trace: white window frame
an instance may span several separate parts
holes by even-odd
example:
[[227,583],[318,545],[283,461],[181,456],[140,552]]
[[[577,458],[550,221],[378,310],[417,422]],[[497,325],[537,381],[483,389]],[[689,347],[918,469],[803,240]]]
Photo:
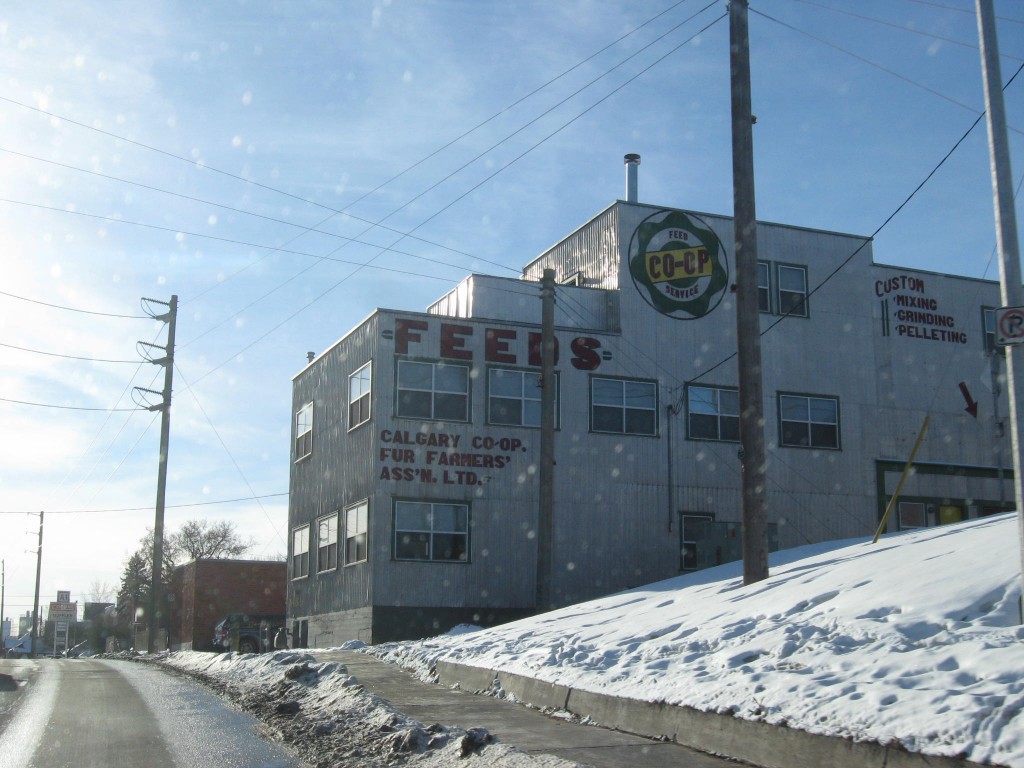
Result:
[[322,573],[336,570],[338,566],[338,530],[339,514],[335,512],[330,515],[319,518],[317,522],[317,572]]
[[311,455],[312,449],[313,409],[313,403],[309,402],[296,412],[295,449],[295,462],[299,461]]
[[364,500],[345,509],[345,566],[367,561],[368,557],[368,500]]
[[[491,425],[504,426],[541,427],[541,375],[539,371],[498,367],[490,367],[488,371],[487,404],[487,423]],[[496,400],[504,400],[518,403],[519,420],[495,418]],[[505,392],[496,394],[495,378],[507,377],[511,380],[518,378],[518,395]],[[559,376],[555,373],[555,423],[558,424],[558,390]],[[528,419],[527,413],[532,414]]]
[[[805,448],[819,450],[841,450],[841,434],[840,406],[838,397],[832,396],[798,394],[794,393],[778,393],[779,434],[779,446],[788,447]],[[787,423],[805,425],[807,429],[808,444],[789,442],[785,439]],[[816,443],[814,439],[816,426],[835,428],[835,445]],[[834,421],[825,421],[815,417],[813,413],[813,403],[828,403],[833,406],[834,414]],[[785,418],[786,404],[787,399],[791,405],[796,405],[796,401],[803,401],[805,405],[803,419]]]
[[369,421],[371,416],[372,372],[372,361],[367,363],[349,376],[349,406],[348,411],[349,431]]
[[716,517],[711,513],[684,513],[679,517],[681,518],[680,531],[681,547],[680,558],[680,570],[686,572],[692,572],[700,569],[696,566],[687,567],[687,545],[693,547],[693,559],[696,560],[696,547],[697,543],[696,539],[687,537],[687,520],[714,521]]
[[[925,502],[913,501],[899,501],[897,508],[898,526],[899,530],[915,530],[929,527],[929,511],[928,506]],[[924,525],[917,525],[904,522],[904,512],[909,512],[912,510],[920,515]]]
[[[806,265],[776,263],[776,305],[778,314],[793,317],[809,317],[809,304],[808,271]],[[783,287],[784,280],[783,274],[795,273],[801,276],[802,288],[798,290]],[[799,299],[793,300],[791,296],[799,296]],[[791,309],[787,311],[787,306],[791,306]]]
[[[468,422],[470,413],[470,385],[471,379],[469,366],[446,362],[399,359],[396,366],[395,407],[395,416],[401,418],[411,418],[451,422]],[[431,371],[431,384],[429,388],[402,385],[402,373],[409,366],[429,366]],[[430,396],[430,414],[417,412],[413,409],[403,409],[403,393],[416,393]],[[444,384],[439,384],[439,373],[447,369],[457,369],[463,372],[464,386],[461,390],[443,388]],[[441,398],[448,399],[463,398],[462,412],[458,417],[446,415],[438,415],[439,409],[438,405]]]
[[[401,500],[395,499],[393,509],[393,532],[392,553],[396,561],[464,564],[469,562],[469,538],[471,509],[469,504],[462,502],[439,502],[411,499]],[[439,520],[442,507],[460,510],[464,525],[445,528]],[[421,544],[426,544],[426,557],[406,556],[407,547],[403,548],[401,540],[405,537],[416,537]],[[426,523],[420,527],[413,527],[403,524],[400,528],[400,517],[402,512],[415,513],[426,513]],[[451,540],[462,539],[462,546],[458,557],[443,557],[441,540]]]
[[[738,389],[734,387],[703,385],[695,385],[689,384],[687,388],[687,438],[694,440],[707,440],[727,442],[739,442],[739,414]],[[701,434],[695,434],[698,430],[693,429],[693,417],[710,417],[715,419],[715,436],[711,437]],[[723,411],[722,396],[723,392],[736,396],[736,404],[735,413]],[[736,437],[723,437],[723,419],[735,419],[735,429]],[[694,404],[706,404],[707,410],[695,410]]]
[[757,284],[759,311],[762,313],[772,313],[771,266],[769,261],[757,261]]
[[306,524],[293,529],[292,536],[292,554],[291,558],[292,574],[292,580],[307,578],[309,574],[310,525]]
[[[592,376],[590,380],[590,410],[591,432],[603,434],[616,434],[638,436],[658,436],[658,383],[648,380]],[[616,409],[621,411],[620,429],[598,428],[596,416],[598,408],[609,410]],[[611,398],[617,401],[597,402],[595,396],[595,386],[597,382],[620,385],[618,397]],[[629,405],[630,395],[628,391],[631,387],[649,388],[653,398],[653,406]],[[628,426],[630,412],[651,414],[652,425],[650,431],[631,430]]]

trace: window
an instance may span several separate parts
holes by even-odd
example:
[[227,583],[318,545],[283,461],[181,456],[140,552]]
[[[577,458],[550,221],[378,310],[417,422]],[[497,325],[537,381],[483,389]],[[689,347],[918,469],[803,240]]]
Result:
[[817,397],[779,394],[779,408],[781,428],[780,444],[784,446],[839,449],[839,436],[838,399],[831,397]]
[[396,501],[394,509],[394,556],[396,560],[409,560],[443,562],[468,562],[469,506],[464,504],[405,501]]
[[[541,377],[539,372],[532,372],[493,368],[488,371],[488,423],[498,425],[522,426],[537,427],[541,426]],[[556,374],[555,381],[555,412],[557,415],[558,380]]]
[[371,374],[371,363],[368,363],[349,377],[349,430],[368,421],[370,416]]
[[916,502],[905,502],[901,501],[898,505],[899,530],[907,530],[928,527],[927,507],[924,503]]
[[292,542],[292,578],[295,579],[307,577],[309,573],[309,541],[310,525],[305,525],[294,530]]
[[698,555],[698,542],[706,537],[705,530],[707,523],[714,520],[714,516],[709,514],[683,514],[681,518],[681,570],[688,571],[696,570],[700,567]]
[[346,520],[345,527],[346,545],[345,564],[348,565],[367,560],[368,552],[367,530],[368,526],[368,502],[364,501],[346,510]]
[[312,451],[312,420],[313,404],[310,402],[301,408],[296,414],[295,449],[295,462],[310,455]]
[[687,387],[688,417],[688,438],[699,439],[729,441],[739,441],[739,411],[738,390],[729,388],[691,386]]
[[1005,346],[997,344],[996,339],[996,322],[995,309],[988,307],[982,307],[983,332],[984,348],[987,354],[994,354],[1005,356]]
[[759,312],[771,313],[771,295],[770,264],[767,262],[757,262],[757,283]]
[[469,370],[466,366],[438,363],[399,360],[396,415],[402,417],[456,421],[468,421],[469,386]]
[[592,430],[596,432],[642,435],[656,435],[657,392],[655,383],[646,381],[609,379],[594,377],[591,381],[591,414]]
[[338,565],[338,514],[335,513],[327,517],[322,518],[318,521],[317,532],[317,572],[324,572],[336,569]]
[[788,314],[794,316],[805,317],[809,316],[807,300],[807,272],[806,267],[780,264],[777,267],[778,293],[778,314]]

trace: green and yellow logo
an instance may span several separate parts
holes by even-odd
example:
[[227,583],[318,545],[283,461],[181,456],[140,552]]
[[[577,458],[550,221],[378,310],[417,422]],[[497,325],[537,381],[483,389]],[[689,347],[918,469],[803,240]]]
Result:
[[706,315],[718,305],[728,285],[728,268],[724,250],[718,238],[706,223],[697,218],[678,211],[663,210],[649,216],[635,229],[629,245],[629,269],[637,289],[649,304],[663,314],[679,319],[695,319]]

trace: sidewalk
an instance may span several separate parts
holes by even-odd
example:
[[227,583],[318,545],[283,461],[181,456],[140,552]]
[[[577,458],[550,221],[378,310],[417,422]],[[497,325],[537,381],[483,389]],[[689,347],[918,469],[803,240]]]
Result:
[[[436,723],[464,728],[484,727],[499,741],[529,754],[548,754],[598,768],[721,768],[751,765],[780,768],[984,768],[978,764],[964,760],[923,755],[870,742],[861,743],[743,719],[677,707],[594,694],[505,673],[447,663],[438,663],[439,684],[423,683],[399,667],[355,651],[313,651],[318,659],[342,662],[361,685],[425,725]],[[531,708],[472,691],[489,689],[496,677],[502,689],[513,694],[518,701],[541,707],[568,711],[608,727],[573,724]],[[716,755],[735,755],[739,760]],[[657,738],[633,734],[644,733]]]
[[400,711],[426,725],[437,723],[465,728],[483,727],[502,743],[513,746],[528,754],[547,754],[598,768],[736,768],[742,763],[702,753],[678,744],[650,739],[600,727],[578,725],[544,715],[540,711],[490,697],[419,681],[395,665],[383,662],[368,654],[350,651],[313,651],[318,660],[342,662],[363,687],[386,700]]

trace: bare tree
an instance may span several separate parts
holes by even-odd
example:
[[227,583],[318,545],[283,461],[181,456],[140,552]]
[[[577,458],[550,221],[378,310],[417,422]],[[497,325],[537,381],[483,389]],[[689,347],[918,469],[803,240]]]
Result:
[[94,580],[91,584],[86,594],[89,598],[91,602],[102,602],[107,603],[111,602],[117,590],[107,582],[104,581]]
[[248,552],[255,544],[255,539],[244,540],[237,531],[234,524],[226,521],[211,523],[206,520],[191,520],[184,523],[180,530],[169,537],[172,551],[176,554],[176,559],[185,561],[208,558],[237,558]]

